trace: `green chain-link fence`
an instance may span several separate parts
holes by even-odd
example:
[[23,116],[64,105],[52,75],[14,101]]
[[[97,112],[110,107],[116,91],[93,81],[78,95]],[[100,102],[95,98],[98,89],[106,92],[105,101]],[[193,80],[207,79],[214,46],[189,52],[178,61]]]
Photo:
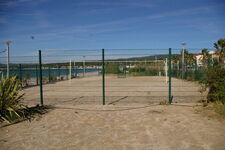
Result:
[[[102,104],[117,105],[148,104],[164,102],[197,102],[205,99],[207,93],[200,93],[200,86],[197,82],[203,80],[207,67],[203,63],[197,62],[197,58],[200,54],[200,49],[194,49],[185,54],[184,61],[182,58],[180,49],[97,49],[95,50],[40,50],[37,56],[13,56],[10,65],[10,74],[17,74],[24,88],[26,95],[24,100],[27,104],[32,105],[37,103],[55,105],[75,105]],[[2,75],[6,76],[6,64],[4,63],[6,58],[2,57],[0,69]]]

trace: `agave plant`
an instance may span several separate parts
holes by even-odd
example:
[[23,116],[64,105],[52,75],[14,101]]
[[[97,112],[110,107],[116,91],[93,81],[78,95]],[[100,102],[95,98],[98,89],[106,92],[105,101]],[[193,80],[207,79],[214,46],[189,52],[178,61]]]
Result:
[[2,80],[0,82],[0,119],[1,121],[5,121],[9,123],[24,116],[24,112],[26,109],[26,107],[19,102],[23,99],[23,95],[20,91],[21,89],[21,85],[19,80],[18,80],[16,75],[15,75],[8,78],[2,78]]

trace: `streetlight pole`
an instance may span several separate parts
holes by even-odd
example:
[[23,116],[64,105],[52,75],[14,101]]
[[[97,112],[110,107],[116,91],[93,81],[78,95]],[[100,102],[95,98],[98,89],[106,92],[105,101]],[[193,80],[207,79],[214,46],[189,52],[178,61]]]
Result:
[[186,44],[187,43],[183,42],[181,43],[182,47],[182,80],[184,77],[184,73],[185,69],[184,62],[184,48]]
[[10,71],[9,67],[10,61],[10,51],[9,53],[10,49],[9,46],[11,42],[12,41],[9,40],[5,41],[7,48],[7,78],[9,78]]

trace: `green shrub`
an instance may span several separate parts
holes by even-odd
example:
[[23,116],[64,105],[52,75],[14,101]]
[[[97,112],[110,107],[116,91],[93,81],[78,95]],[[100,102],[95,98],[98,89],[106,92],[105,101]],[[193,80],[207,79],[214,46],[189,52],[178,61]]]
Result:
[[159,70],[157,69],[148,69],[146,73],[147,73],[148,76],[157,76],[159,74]]
[[223,102],[221,103],[225,104],[225,68],[219,67],[221,66],[215,66],[217,67],[212,67],[208,69],[206,76],[206,77],[202,83],[204,83],[204,84],[209,91],[207,96],[207,100],[210,102],[217,101]]
[[118,73],[118,68],[119,68],[118,64],[106,64],[105,69],[105,73],[109,73],[116,74]]
[[24,76],[24,82],[25,86],[29,86],[28,85],[30,78],[30,73],[25,73]]
[[221,102],[216,102],[212,105],[214,105],[214,108],[216,112],[225,117],[225,104],[224,104]]
[[[158,76],[159,74],[159,69],[152,68],[138,67],[134,67],[136,68],[131,68],[127,70],[133,75],[136,76]],[[161,70],[162,73],[165,71]]]
[[9,123],[15,120],[24,116],[24,111],[26,108],[21,103],[20,105],[20,100],[22,100],[24,94],[20,94],[21,85],[20,82],[15,75],[8,78],[3,78],[0,82],[0,121],[5,121]]
[[49,79],[51,80],[49,82],[53,81],[57,81],[57,76],[55,75],[50,75]]

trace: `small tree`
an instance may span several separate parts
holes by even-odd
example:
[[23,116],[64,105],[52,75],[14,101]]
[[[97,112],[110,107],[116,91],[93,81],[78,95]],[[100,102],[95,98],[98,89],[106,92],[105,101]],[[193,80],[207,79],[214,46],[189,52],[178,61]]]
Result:
[[202,49],[202,54],[203,56],[201,61],[202,61],[204,67],[206,68],[208,65],[209,67],[210,61],[212,59],[212,55],[209,53],[208,49]]
[[[214,63],[214,65],[212,66],[208,66],[206,77],[203,81],[203,82],[205,86],[205,90],[207,87],[209,91],[207,96],[207,100],[212,102],[213,101],[221,101],[224,105],[225,103],[225,77],[224,58],[224,53],[225,43],[225,39],[221,39],[216,43],[214,43],[215,48],[217,49],[217,53],[219,56],[219,64]],[[205,49],[203,52],[203,58],[208,59],[208,53]]]
[[215,49],[216,47],[217,53],[219,56],[219,63],[223,65],[224,65],[225,55],[225,39],[219,39],[216,44],[215,42],[214,45]]
[[220,66],[213,66],[215,67],[210,67],[207,72],[207,77],[205,81],[204,81],[207,88],[208,86],[209,91],[207,96],[207,100],[210,101],[220,101],[225,104],[225,68],[221,68]]

